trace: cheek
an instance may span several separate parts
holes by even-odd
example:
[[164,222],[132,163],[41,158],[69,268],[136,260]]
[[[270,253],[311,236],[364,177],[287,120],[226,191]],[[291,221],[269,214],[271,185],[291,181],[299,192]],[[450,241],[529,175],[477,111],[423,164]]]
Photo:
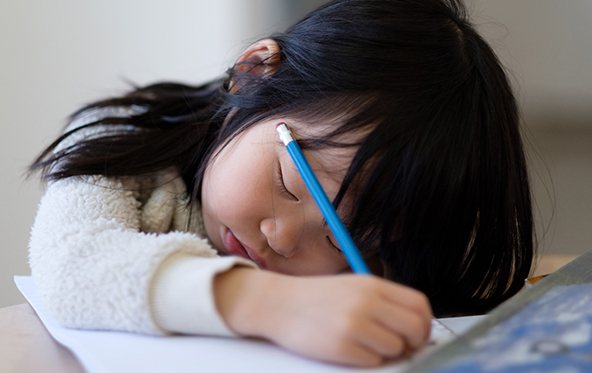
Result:
[[348,270],[349,266],[345,258],[330,252],[328,247],[315,247],[287,261],[283,261],[275,263],[276,267],[270,269],[285,274],[297,276],[307,276],[330,275],[342,273]]
[[272,192],[270,188],[270,180],[271,166],[265,167],[266,159],[262,157],[250,157],[242,156],[241,152],[234,152],[225,157],[215,160],[204,177],[204,181],[202,194],[204,207],[213,213],[221,219],[234,221],[253,215],[261,208],[265,201]]

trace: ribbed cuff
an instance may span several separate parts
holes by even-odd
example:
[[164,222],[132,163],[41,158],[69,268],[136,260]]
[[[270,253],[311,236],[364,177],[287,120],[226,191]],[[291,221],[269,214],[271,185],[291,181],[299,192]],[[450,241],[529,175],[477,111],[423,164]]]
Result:
[[216,307],[213,289],[213,280],[216,275],[238,265],[257,268],[255,264],[245,259],[236,256],[205,258],[185,253],[177,253],[172,255],[163,262],[157,271],[153,279],[151,289],[151,310],[155,323],[165,331],[173,333],[224,336],[237,336],[224,322]]

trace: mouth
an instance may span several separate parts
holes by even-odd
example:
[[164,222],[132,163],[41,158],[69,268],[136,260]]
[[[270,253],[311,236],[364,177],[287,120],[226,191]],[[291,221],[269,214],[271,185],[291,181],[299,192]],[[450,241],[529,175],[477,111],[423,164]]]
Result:
[[230,229],[227,229],[224,235],[223,240],[224,245],[229,254],[242,257],[250,260],[256,263],[260,268],[265,269],[266,265],[265,260],[258,255],[257,255],[255,251],[245,245],[240,241],[238,239]]

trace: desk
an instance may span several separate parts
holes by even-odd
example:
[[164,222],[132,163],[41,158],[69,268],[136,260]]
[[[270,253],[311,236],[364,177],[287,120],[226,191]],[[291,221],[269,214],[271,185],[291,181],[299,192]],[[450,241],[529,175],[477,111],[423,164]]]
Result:
[[21,304],[0,309],[0,372],[55,372],[74,373],[83,372],[82,368],[71,352],[53,340],[29,304]]
[[[0,372],[53,372],[74,373],[83,372],[82,367],[70,351],[55,342],[46,330],[31,307],[27,304],[21,304],[0,309]],[[575,258],[573,256],[546,256],[541,259],[534,274],[542,274],[554,271]]]

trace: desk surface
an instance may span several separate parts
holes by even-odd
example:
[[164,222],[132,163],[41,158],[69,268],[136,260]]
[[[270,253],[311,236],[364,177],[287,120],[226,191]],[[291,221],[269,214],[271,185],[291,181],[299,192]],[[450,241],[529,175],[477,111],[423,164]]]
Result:
[[5,372],[58,372],[71,373],[84,371],[81,366],[71,352],[53,340],[29,304],[21,304],[0,309],[0,363],[0,371]]
[[[31,307],[27,304],[21,304],[0,309],[0,371],[5,372],[54,372],[75,373],[84,371],[77,360],[70,351],[53,340]],[[573,259],[575,256],[547,256],[541,260],[535,273],[540,274],[551,272],[556,270]]]

